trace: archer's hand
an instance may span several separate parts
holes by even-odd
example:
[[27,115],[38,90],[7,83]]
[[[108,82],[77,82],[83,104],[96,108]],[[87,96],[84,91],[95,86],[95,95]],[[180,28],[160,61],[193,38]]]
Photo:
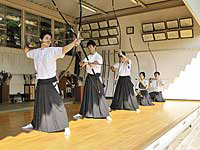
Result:
[[89,67],[94,67],[95,65],[96,64],[90,63],[88,63]]
[[74,46],[76,47],[80,45],[82,39],[76,39],[72,42],[74,42]]
[[123,55],[121,50],[120,49],[118,53],[121,57]]
[[139,82],[144,83],[144,81],[140,79],[139,78]]
[[36,47],[36,44],[33,42],[29,43],[26,45],[26,48],[30,49]]
[[98,65],[100,63],[98,61],[94,61],[92,64]]
[[80,63],[79,61],[79,65],[81,68],[84,64],[82,60]]
[[79,63],[81,69],[82,68],[83,68],[89,64],[87,63],[86,63],[82,61]]
[[27,45],[24,49],[25,54],[26,53],[35,46],[34,43],[29,43],[31,44],[27,44]]
[[113,66],[110,67],[113,73],[114,72],[116,71],[116,68]]

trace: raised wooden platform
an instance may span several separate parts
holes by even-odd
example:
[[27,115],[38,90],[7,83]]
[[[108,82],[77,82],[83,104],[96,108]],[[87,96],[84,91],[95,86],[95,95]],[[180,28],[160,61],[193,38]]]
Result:
[[[57,150],[67,150],[65,149],[74,150],[138,150],[143,149],[168,131],[181,121],[187,116],[200,107],[200,101],[168,101],[164,103],[156,103],[156,106],[141,107],[141,113],[137,114],[136,112],[128,111],[113,111],[111,114],[113,119],[112,123],[105,120],[95,119],[85,119],[77,121],[70,121],[70,126],[72,134],[68,138],[64,137],[63,132],[51,133],[45,133],[36,131],[26,132],[22,131],[20,127],[31,120],[32,116],[32,110],[23,112],[0,113],[0,150],[9,150],[13,149],[18,150]],[[71,104],[67,106],[68,113],[70,120],[72,115],[77,113],[80,106],[77,104]]]

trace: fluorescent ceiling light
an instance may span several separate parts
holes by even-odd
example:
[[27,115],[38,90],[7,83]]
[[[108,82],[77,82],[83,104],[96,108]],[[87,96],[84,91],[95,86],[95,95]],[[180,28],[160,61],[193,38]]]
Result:
[[[89,10],[90,11],[94,13],[98,13],[96,12],[101,13],[105,15],[106,15],[108,14],[101,9],[95,6],[94,6],[85,0],[82,0],[82,7]],[[79,5],[80,3],[80,1],[78,0],[73,0],[76,1]]]
[[92,12],[96,13],[97,11],[87,6],[82,4],[82,7]]
[[138,4],[137,0],[132,0],[130,1],[134,3],[134,4]]
[[148,8],[147,7],[144,2],[143,2],[140,0],[131,0],[131,2],[133,2],[135,4],[139,5],[144,8]]

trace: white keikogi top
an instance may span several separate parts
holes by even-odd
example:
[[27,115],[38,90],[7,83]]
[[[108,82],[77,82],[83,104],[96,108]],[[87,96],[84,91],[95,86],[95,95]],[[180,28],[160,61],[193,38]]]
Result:
[[[163,89],[163,87],[159,84],[157,80],[152,80],[152,84],[151,85],[153,86],[149,86],[148,89],[149,92],[161,92]],[[165,84],[164,83],[161,79],[160,82],[161,84]]]
[[116,68],[120,70],[118,72],[119,76],[130,76],[131,74],[131,60],[129,60],[129,63],[125,62],[121,63],[117,63],[113,65],[115,69]]
[[[93,54],[88,55],[89,63],[94,63],[92,62],[96,61],[100,64],[103,64],[103,59],[101,55],[98,53],[96,52]],[[93,74],[92,69],[93,69],[95,73],[101,73],[101,65],[95,65],[92,67],[91,67],[87,65],[86,68],[87,73],[94,75]],[[86,58],[82,61],[85,63],[88,63],[88,60]]]
[[65,54],[63,54],[62,49],[64,48],[60,47],[47,47],[49,48],[40,49],[42,48],[35,49],[28,51],[26,55],[27,55],[28,58],[32,58],[34,61],[34,66],[37,73],[36,77],[38,78],[36,79],[48,79],[56,76],[56,60],[59,58],[64,58]]
[[149,82],[146,80],[144,80],[143,83],[147,88],[146,89],[142,89],[139,87],[140,81],[137,82],[136,87],[135,89],[142,90],[147,90]]

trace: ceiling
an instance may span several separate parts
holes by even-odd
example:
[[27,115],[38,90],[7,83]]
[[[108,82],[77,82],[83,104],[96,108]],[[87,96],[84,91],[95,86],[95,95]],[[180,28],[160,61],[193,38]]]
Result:
[[[79,16],[79,0],[55,0],[56,3],[59,9],[65,14],[74,18],[78,18]],[[103,11],[107,13],[113,11],[112,6],[112,0],[82,0],[84,1]],[[140,5],[136,4],[135,4],[129,0],[114,0],[114,4],[115,10],[122,10],[130,8],[136,8],[141,7]],[[178,1],[183,1],[181,0],[139,0],[143,3],[148,7],[148,5],[156,4],[161,3],[168,2],[175,3]],[[47,7],[51,9],[55,9],[53,5],[51,0],[26,0],[41,5]],[[83,16],[88,16],[95,15],[100,13],[100,11],[97,11],[97,13],[94,13],[83,8]]]

